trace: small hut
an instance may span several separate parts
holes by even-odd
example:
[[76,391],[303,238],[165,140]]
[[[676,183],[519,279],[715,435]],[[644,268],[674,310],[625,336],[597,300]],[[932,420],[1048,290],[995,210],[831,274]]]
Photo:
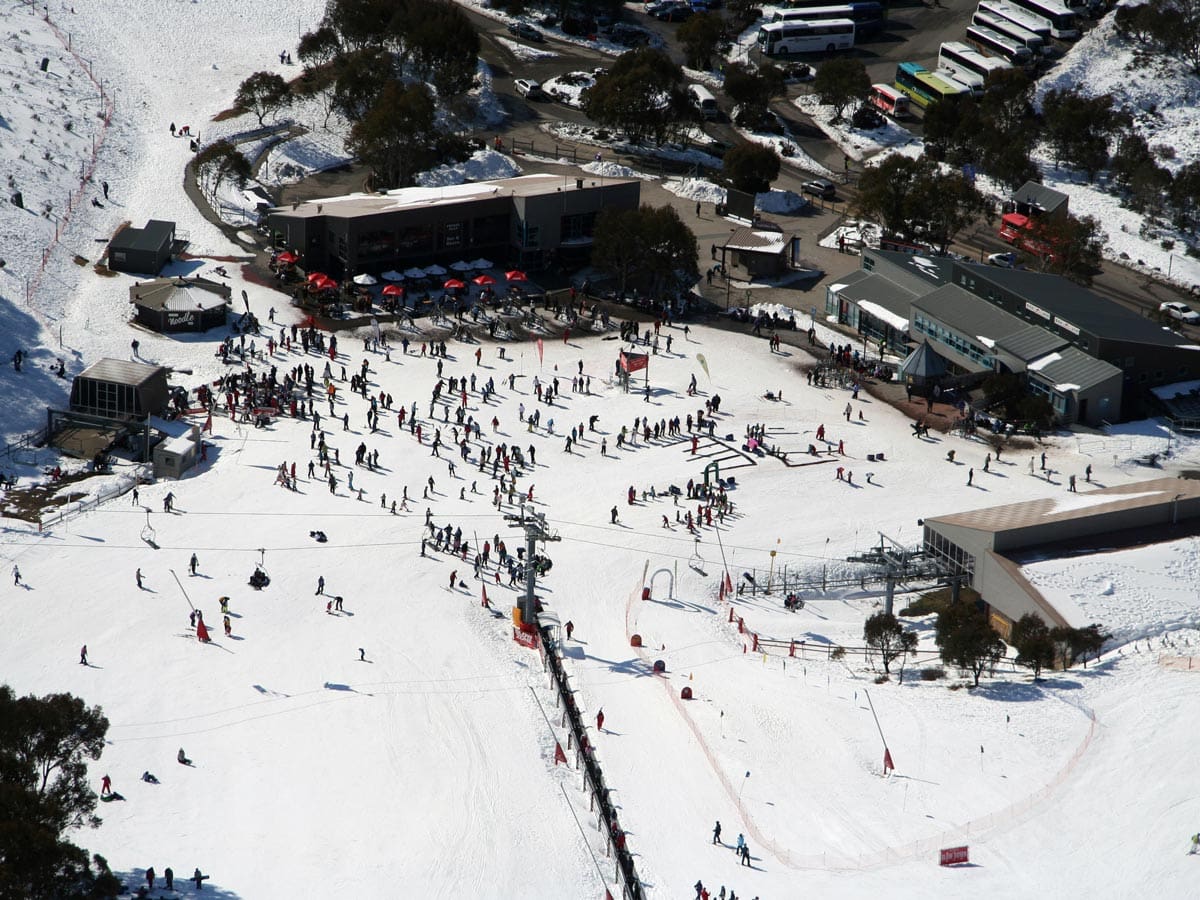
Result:
[[231,301],[231,289],[228,285],[196,276],[192,278],[177,277],[156,279],[135,284],[129,288],[129,298],[134,307],[135,318],[138,323],[158,333],[189,332],[201,332],[225,325]]

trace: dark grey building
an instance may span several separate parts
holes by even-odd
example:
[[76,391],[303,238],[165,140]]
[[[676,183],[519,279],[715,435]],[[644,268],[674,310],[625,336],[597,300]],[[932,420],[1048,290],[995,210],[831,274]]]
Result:
[[401,188],[382,194],[356,194],[310,201],[269,210],[266,221],[278,245],[283,245],[299,255],[305,271],[320,271],[340,280],[362,273],[377,275],[386,270],[482,257],[516,268],[536,270],[556,260],[568,265],[589,260],[596,217],[604,209],[635,209],[640,203],[640,183],[637,179],[579,178],[539,174],[453,186]]
[[113,270],[128,273],[158,275],[172,258],[175,241],[175,223],[161,220],[149,220],[144,228],[125,227],[113,237],[108,246],[108,267]]
[[868,249],[862,254],[862,269],[827,287],[826,311],[874,343],[883,340],[895,353],[924,339],[964,372],[1014,372],[1027,374],[1032,392],[1045,396],[1062,422],[1095,425],[1137,416],[1143,389],[1200,377],[1200,347],[1159,324],[1067,280],[1054,275],[975,264],[958,260]]
[[1006,212],[1015,212],[1034,220],[1042,218],[1052,221],[1065,221],[1069,216],[1069,197],[1065,194],[1036,182],[1027,182],[1012,194],[1011,200],[1006,206]]
[[161,413],[167,406],[169,395],[167,379],[168,370],[164,367],[107,358],[95,363],[76,376],[72,385],[70,400],[70,412],[114,420],[143,419],[147,416]]
[[211,328],[225,326],[230,305],[231,289],[227,284],[195,276],[191,278],[162,278],[134,284],[129,290],[130,301],[134,308],[136,321],[148,328],[161,333],[184,332],[202,332]]

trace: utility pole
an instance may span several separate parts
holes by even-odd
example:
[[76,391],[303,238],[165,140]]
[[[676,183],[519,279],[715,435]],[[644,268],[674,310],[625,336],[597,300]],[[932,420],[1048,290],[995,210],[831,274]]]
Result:
[[524,528],[526,538],[526,554],[525,569],[526,593],[518,601],[522,623],[535,624],[537,603],[536,590],[537,571],[534,561],[538,542],[556,542],[562,539],[548,530],[544,514],[539,512],[527,513],[522,503],[519,513],[506,515],[505,520]]

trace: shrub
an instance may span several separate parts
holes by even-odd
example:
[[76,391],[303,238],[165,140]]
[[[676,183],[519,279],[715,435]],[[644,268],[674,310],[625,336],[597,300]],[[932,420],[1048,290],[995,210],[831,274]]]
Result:
[[844,647],[838,646],[831,651],[830,659],[835,660],[841,660],[845,658],[846,652]]
[[920,676],[922,681],[934,681],[943,679],[945,675],[944,667],[927,667],[920,670]]
[[887,674],[880,674],[875,677],[874,682],[876,684],[882,684],[888,682],[890,679]]

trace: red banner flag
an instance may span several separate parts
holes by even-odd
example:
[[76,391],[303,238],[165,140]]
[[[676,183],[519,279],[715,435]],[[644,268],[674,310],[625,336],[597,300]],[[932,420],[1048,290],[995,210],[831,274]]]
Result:
[[206,421],[201,431],[205,431],[211,434],[213,429],[213,423],[212,416],[211,411],[207,417]]
[[884,771],[885,775],[889,771],[894,771],[895,767],[889,750],[885,747],[884,759],[883,761]]
[[568,764],[568,761],[562,748],[560,743],[556,741],[555,754],[555,764]]
[[620,365],[625,372],[631,373],[648,368],[649,355],[644,354],[629,353],[622,351],[620,357]]
[[725,589],[727,594],[733,594],[733,589],[731,579],[727,570],[725,576]]
[[537,338],[536,345],[539,356],[539,364],[543,364],[544,352],[544,342],[542,338]]
[[481,605],[485,608],[490,608],[490,603],[486,591],[486,587],[484,584],[481,588],[482,592]]

